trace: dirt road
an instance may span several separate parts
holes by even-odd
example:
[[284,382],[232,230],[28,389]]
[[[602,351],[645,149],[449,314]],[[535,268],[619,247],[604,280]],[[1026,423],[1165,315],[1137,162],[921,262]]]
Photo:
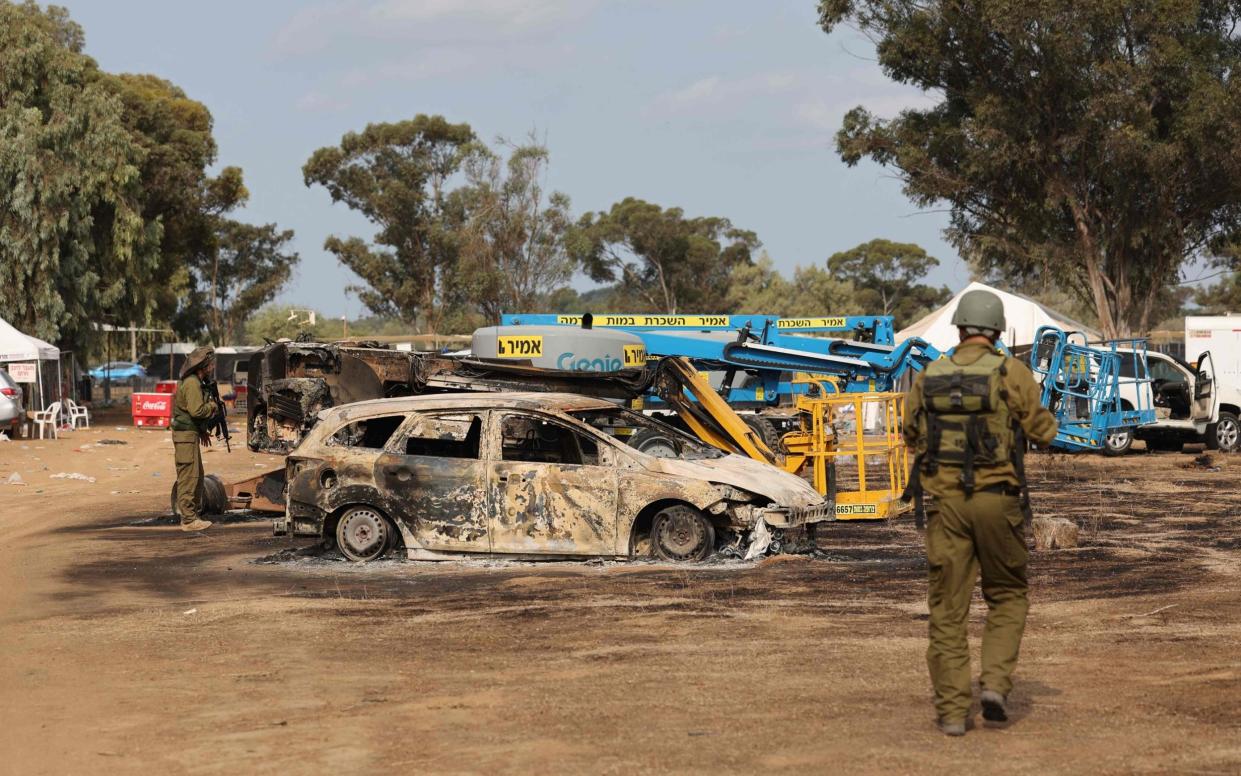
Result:
[[[750,565],[414,563],[386,561],[367,568],[280,551],[298,544],[273,538],[267,521],[230,522],[191,536],[162,521],[173,473],[167,433],[117,428],[116,422],[55,441],[0,443],[0,484],[16,471],[27,485],[0,485],[0,773],[353,773],[385,771],[468,773],[948,772],[1241,773],[1241,456],[1221,457],[1200,468],[1186,454],[1134,455],[1119,461],[1095,457],[1033,456],[1036,509],[1078,520],[1086,544],[1080,549],[1033,556],[1033,606],[1013,698],[1016,722],[1002,731],[980,727],[959,740],[936,733],[923,661],[926,621],[924,566],[913,525],[840,525],[823,532],[824,559],[777,558]],[[206,455],[207,470],[238,479],[271,458],[218,451]],[[61,472],[95,476],[95,482],[51,478]],[[984,611],[978,599],[971,617],[976,636]]]

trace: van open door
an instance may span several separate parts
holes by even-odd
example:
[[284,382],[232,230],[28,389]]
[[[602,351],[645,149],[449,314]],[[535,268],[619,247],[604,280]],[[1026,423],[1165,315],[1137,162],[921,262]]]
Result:
[[1196,369],[1193,397],[1192,420],[1199,431],[1205,430],[1205,426],[1215,421],[1218,416],[1218,392],[1216,388],[1216,375],[1211,353],[1207,350],[1199,356]]

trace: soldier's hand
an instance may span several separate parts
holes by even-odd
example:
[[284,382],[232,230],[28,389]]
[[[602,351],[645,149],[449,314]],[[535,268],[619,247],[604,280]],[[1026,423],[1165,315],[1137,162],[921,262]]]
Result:
[[205,447],[211,447],[211,435],[207,432],[202,432],[199,436],[200,444]]

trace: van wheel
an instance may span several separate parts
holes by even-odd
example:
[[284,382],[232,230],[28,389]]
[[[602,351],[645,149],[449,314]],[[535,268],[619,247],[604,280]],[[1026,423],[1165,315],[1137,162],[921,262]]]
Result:
[[654,554],[663,560],[696,562],[706,559],[714,550],[715,540],[715,529],[706,516],[692,507],[678,505],[666,508],[656,515],[652,523],[651,543]]
[[1221,411],[1217,422],[1208,427],[1206,433],[1206,440],[1208,448],[1228,453],[1235,452],[1241,447],[1241,425],[1236,414],[1225,411]]
[[380,557],[387,549],[394,532],[387,518],[376,509],[365,506],[355,506],[343,513],[336,524],[336,543],[341,552],[347,559],[357,562],[367,562]]
[[1109,431],[1105,438],[1103,450],[1108,456],[1120,456],[1126,454],[1132,446],[1134,435],[1132,430],[1126,430],[1122,431]]

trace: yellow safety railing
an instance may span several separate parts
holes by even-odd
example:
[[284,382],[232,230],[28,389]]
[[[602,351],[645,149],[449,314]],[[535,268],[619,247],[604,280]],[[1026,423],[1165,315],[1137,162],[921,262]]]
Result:
[[838,519],[881,519],[894,517],[904,510],[900,498],[909,480],[909,455],[900,430],[905,394],[889,392],[835,393],[835,385],[817,379],[804,381],[820,384],[818,395],[797,397],[801,428],[785,435],[782,440],[786,451],[784,469],[809,478],[816,490],[827,495],[834,495]]

